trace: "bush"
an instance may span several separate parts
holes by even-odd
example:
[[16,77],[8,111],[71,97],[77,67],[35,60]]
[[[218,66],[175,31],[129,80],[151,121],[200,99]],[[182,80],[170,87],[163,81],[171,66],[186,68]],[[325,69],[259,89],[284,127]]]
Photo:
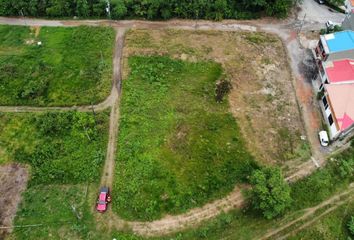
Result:
[[251,196],[251,202],[253,206],[256,210],[260,210],[265,218],[271,219],[283,213],[290,205],[292,201],[290,194],[290,189],[289,185],[285,182],[281,173],[280,169],[276,168],[267,168],[269,167],[254,171],[253,175],[251,177],[250,181],[252,185]]

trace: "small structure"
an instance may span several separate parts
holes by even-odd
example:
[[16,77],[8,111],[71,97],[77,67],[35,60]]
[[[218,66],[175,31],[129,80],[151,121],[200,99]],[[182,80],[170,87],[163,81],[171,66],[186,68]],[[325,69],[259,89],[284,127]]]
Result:
[[345,31],[337,32],[320,36],[320,40],[314,52],[318,66],[320,61],[331,61],[343,59],[354,59],[354,31],[348,30]]
[[324,86],[324,84],[337,84],[354,83],[354,60],[348,59],[343,59],[345,60],[341,60],[322,62],[318,62],[319,73],[318,77],[319,75],[318,91],[322,91]]
[[349,83],[347,84],[325,84],[324,91],[324,95],[321,102],[322,102],[321,107],[324,117],[325,121],[328,126],[328,130],[331,141],[343,136],[347,135],[350,131],[354,129],[354,83]]

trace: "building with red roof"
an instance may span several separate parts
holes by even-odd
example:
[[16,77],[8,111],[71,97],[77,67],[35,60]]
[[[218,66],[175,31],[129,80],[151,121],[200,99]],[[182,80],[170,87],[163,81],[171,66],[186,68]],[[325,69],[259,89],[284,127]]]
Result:
[[354,83],[354,60],[349,59],[346,59],[342,60],[322,62],[319,65],[319,71],[322,84],[320,87],[320,90],[324,89],[323,88],[323,84],[337,84]]
[[325,84],[324,90],[324,95],[322,99],[322,108],[326,123],[328,127],[330,137],[332,140],[337,138],[342,135],[346,134],[354,128],[354,83],[347,83],[345,84]]

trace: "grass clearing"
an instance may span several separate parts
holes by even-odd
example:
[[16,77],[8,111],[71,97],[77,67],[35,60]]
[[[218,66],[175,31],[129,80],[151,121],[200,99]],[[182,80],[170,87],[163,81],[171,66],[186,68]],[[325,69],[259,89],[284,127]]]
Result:
[[95,119],[91,113],[70,112],[56,113],[47,112],[49,113],[5,113],[0,114],[0,130],[2,133],[0,137],[0,157],[2,163],[12,161],[29,164],[31,165],[31,184],[56,183],[78,183],[90,181],[90,182],[99,180],[102,166],[105,156],[105,151],[108,138],[108,124],[109,112],[103,112],[96,115]]
[[175,59],[186,60],[191,62],[206,61],[215,61],[221,65],[227,79],[231,81],[233,88],[229,95],[230,111],[236,119],[247,148],[258,161],[267,165],[279,165],[285,172],[304,161],[310,158],[310,148],[306,140],[300,140],[305,133],[292,84],[291,70],[289,69],[287,56],[281,41],[276,35],[260,32],[249,32],[187,31],[171,29],[167,30],[156,30],[134,29],[127,32],[124,53],[124,78],[128,77],[129,72],[128,57],[136,55],[151,56],[155,55],[169,56]]
[[252,157],[246,150],[235,120],[229,110],[228,102],[217,103],[215,99],[215,85],[222,75],[221,65],[211,62],[200,62],[194,63],[162,57],[142,57],[136,56],[129,59],[131,75],[123,81],[123,89],[121,107],[120,127],[118,141],[118,151],[115,182],[113,196],[113,209],[121,216],[128,219],[136,219],[149,220],[158,218],[167,213],[175,214],[203,204],[213,199],[220,198],[234,188],[235,182],[244,182],[256,164]]
[[[48,106],[62,106],[87,105],[103,101],[110,93],[112,77],[112,57],[114,45],[115,34],[113,29],[100,27],[86,27],[86,26],[71,28],[49,27],[35,28],[0,25],[0,105],[25,105]],[[42,42],[41,47],[36,43]]]

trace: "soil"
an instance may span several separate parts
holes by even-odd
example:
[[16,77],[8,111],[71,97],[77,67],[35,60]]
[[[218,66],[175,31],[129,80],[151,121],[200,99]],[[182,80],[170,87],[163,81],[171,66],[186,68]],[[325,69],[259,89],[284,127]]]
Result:
[[[22,192],[26,189],[27,182],[29,177],[28,168],[22,165],[13,163],[0,166],[0,226],[5,227],[9,227],[11,226],[16,213],[17,207],[21,200],[21,196]],[[10,229],[0,229],[0,239],[3,239],[6,234],[12,230]]]

